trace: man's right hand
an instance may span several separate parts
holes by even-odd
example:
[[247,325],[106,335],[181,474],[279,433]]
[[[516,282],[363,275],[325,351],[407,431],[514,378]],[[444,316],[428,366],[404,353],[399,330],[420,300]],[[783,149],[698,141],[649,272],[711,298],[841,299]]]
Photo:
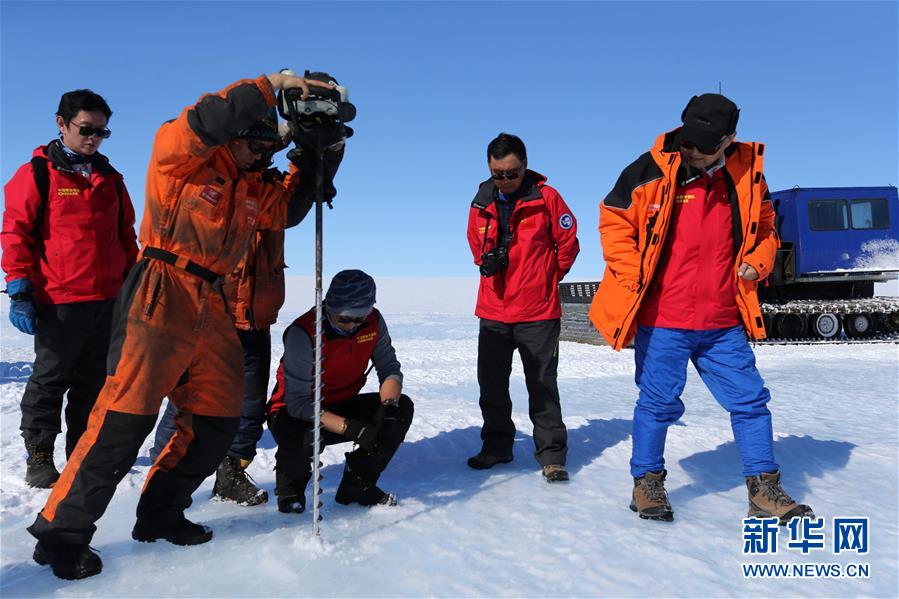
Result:
[[276,93],[277,91],[291,89],[302,89],[301,99],[306,100],[310,92],[309,85],[331,89],[335,89],[332,84],[291,75],[280,73],[274,73],[267,76]]
[[10,297],[10,305],[9,318],[14,327],[20,331],[33,336],[37,332],[36,313],[32,295],[33,287],[28,279],[19,279],[8,282],[7,291]]

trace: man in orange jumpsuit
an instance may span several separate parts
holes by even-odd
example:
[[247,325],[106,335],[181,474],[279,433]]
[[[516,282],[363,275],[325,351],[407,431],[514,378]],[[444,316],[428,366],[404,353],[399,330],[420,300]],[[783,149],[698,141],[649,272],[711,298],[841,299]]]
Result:
[[87,546],[118,484],[131,467],[143,442],[155,424],[162,399],[168,395],[178,408],[177,431],[149,472],[138,506],[133,539],[149,542],[161,539],[184,546],[210,541],[212,530],[187,520],[182,513],[190,505],[192,492],[220,463],[235,435],[242,405],[242,352],[222,289],[223,275],[235,271],[257,229],[281,229],[286,221],[288,204],[300,185],[295,166],[284,181],[265,182],[253,166],[273,145],[241,135],[264,120],[275,104],[277,91],[297,87],[306,98],[310,85],[331,86],[280,73],[237,82],[218,93],[206,95],[175,119],[162,125],[156,135],[147,178],[145,210],[139,237],[142,247],[141,258],[129,274],[116,302],[106,381],[84,433],[46,503],[29,532],[38,539],[33,559],[40,564],[50,564],[55,575],[68,580],[96,575],[103,568],[99,556]]

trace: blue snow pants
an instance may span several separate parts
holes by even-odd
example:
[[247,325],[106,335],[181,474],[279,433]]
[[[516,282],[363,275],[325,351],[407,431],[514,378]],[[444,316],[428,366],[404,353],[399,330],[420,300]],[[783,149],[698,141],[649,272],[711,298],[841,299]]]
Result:
[[635,340],[636,381],[639,391],[633,419],[633,446],[630,467],[633,478],[664,469],[664,448],[668,427],[684,414],[685,407],[680,398],[686,383],[687,361],[691,361],[703,381],[719,404],[729,412],[735,441],[743,463],[743,476],[751,476],[778,470],[778,465],[774,462],[771,414],[767,407],[770,395],[755,365],[755,357],[742,327],[700,331],[639,326]]

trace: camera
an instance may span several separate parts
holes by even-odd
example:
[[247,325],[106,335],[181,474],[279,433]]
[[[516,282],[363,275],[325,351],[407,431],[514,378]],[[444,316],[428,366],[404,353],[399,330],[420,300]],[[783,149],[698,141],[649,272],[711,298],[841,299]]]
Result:
[[482,254],[481,259],[481,264],[479,269],[481,276],[490,277],[500,271],[504,270],[508,265],[508,255],[506,247],[502,246],[498,246],[488,252]]

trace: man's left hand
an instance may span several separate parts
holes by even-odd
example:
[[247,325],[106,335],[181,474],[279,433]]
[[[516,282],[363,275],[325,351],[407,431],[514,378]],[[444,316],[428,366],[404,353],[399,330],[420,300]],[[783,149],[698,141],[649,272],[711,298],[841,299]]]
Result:
[[756,281],[759,277],[759,273],[754,267],[749,264],[744,262],[741,265],[738,270],[738,275],[743,279],[749,281]]

